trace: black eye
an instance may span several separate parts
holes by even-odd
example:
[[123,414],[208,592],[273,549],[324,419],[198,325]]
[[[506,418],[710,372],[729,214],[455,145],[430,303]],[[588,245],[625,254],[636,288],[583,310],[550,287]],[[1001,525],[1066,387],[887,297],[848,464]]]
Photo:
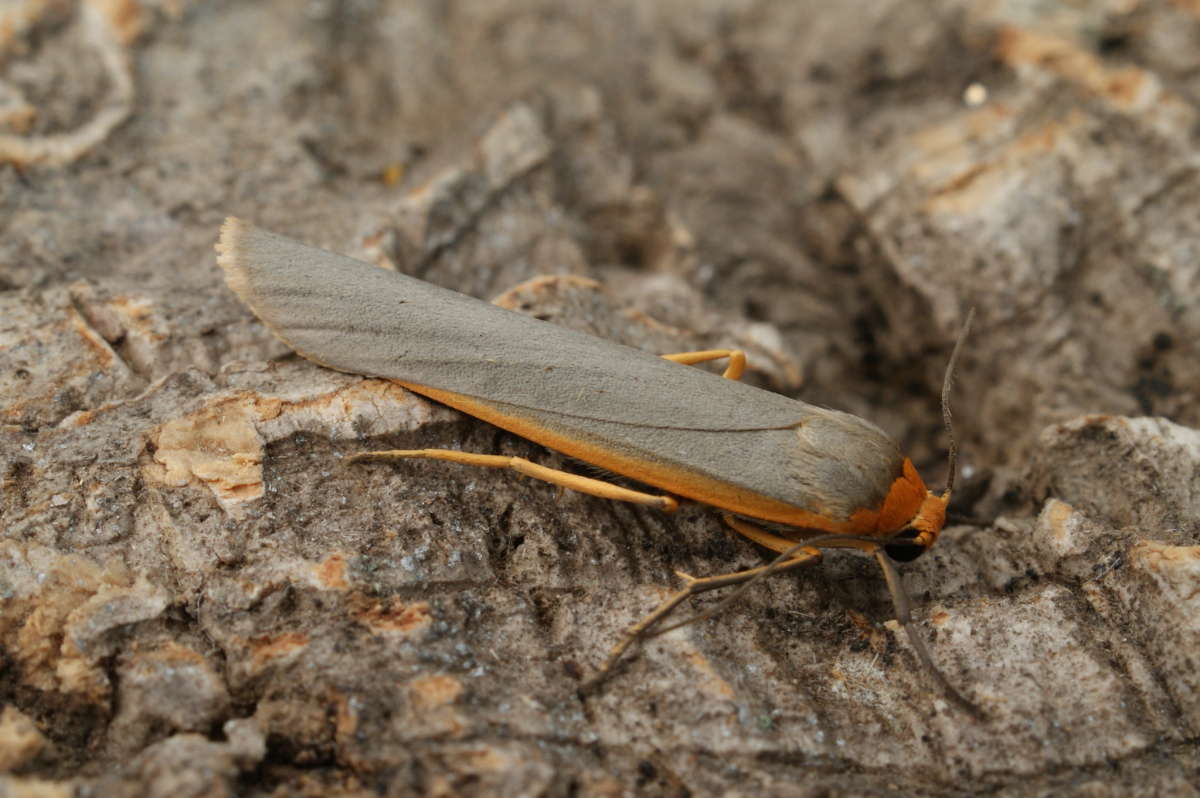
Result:
[[892,560],[899,562],[909,562],[914,560],[926,552],[925,548],[917,544],[909,542],[897,542],[887,544],[883,547],[885,551]]
[[914,560],[925,552],[926,548],[911,541],[918,535],[917,529],[907,528],[897,534],[889,543],[885,544],[883,548],[890,558],[898,562],[909,562]]

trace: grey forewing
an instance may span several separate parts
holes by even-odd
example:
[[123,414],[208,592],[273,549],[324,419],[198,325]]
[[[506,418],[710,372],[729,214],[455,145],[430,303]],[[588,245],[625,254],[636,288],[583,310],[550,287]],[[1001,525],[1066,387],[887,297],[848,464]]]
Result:
[[[535,415],[571,435],[602,437],[606,443],[636,454],[649,453],[678,464],[738,464],[739,473],[704,473],[839,518],[845,507],[816,507],[816,497],[842,497],[854,507],[876,506],[899,470],[902,455],[878,427],[853,416],[819,408],[640,351],[503,309],[479,300],[242,224],[223,263],[244,301],[284,340],[305,357],[342,371],[402,380],[508,406],[515,415]],[[792,449],[786,464],[778,462],[781,453]]]
[[393,378],[536,410],[553,409],[598,419],[636,422],[643,425],[697,429],[755,429],[793,426],[820,409],[691,367],[672,363],[654,355],[528,317],[452,291],[244,225],[235,242],[234,262],[245,279],[243,298],[276,333],[301,354],[324,365],[348,372]]

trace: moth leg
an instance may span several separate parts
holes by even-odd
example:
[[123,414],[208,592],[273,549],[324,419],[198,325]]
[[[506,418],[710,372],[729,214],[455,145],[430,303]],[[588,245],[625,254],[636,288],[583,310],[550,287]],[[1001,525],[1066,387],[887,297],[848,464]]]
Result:
[[687,365],[692,365],[728,357],[728,365],[722,376],[728,379],[740,380],[745,368],[746,358],[744,350],[728,349],[720,349],[718,350],[706,350],[662,355],[661,357],[670,361]]
[[360,462],[413,458],[433,459],[483,467],[512,469],[518,473],[562,487],[602,498],[628,502],[651,507],[667,512],[672,512],[678,508],[677,500],[667,495],[655,495],[633,490],[608,482],[542,466],[523,458],[497,455],[489,455],[442,449],[421,449],[417,450],[388,450],[361,453],[345,458],[344,462],[350,464]]
[[[806,547],[784,562],[706,578],[696,578],[682,572],[677,572],[686,582],[684,587],[667,598],[652,612],[628,630],[622,640],[614,646],[609,656],[596,675],[584,689],[588,690],[601,683],[630,646],[647,636],[653,626],[667,616],[678,606],[692,596],[711,590],[747,582],[761,576],[784,572],[802,566],[816,564],[823,558],[819,549]],[[751,538],[772,549],[775,541],[782,542],[783,548],[775,549],[781,552],[795,547],[795,541],[788,541],[745,522],[726,516],[727,522],[741,533],[746,534],[741,526],[761,532],[762,538]]]
[[[726,524],[739,534],[764,547],[781,554],[786,551],[796,546],[798,541],[785,538],[768,531],[759,526],[727,514],[723,514],[723,519]],[[819,550],[814,548],[805,551],[814,551],[819,555]]]

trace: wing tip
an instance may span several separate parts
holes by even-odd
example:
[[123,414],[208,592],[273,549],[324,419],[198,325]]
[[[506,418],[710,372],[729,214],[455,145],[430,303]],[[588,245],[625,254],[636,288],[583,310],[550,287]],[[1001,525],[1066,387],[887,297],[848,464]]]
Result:
[[[289,241],[247,223],[236,217],[230,216],[225,219],[214,247],[217,253],[217,261],[224,272],[227,285],[275,336],[304,357],[320,365],[335,368],[293,343],[285,333],[287,312],[280,313],[280,304],[272,300],[270,281],[273,259],[270,244],[274,241]],[[257,273],[258,277],[256,290],[252,277]],[[307,248],[298,242],[289,242],[294,245]]]
[[228,216],[221,227],[219,236],[214,248],[217,253],[217,262],[225,274],[227,285],[240,297],[244,299],[248,296],[249,283],[246,270],[241,261],[242,239],[248,227],[243,221],[236,217]]

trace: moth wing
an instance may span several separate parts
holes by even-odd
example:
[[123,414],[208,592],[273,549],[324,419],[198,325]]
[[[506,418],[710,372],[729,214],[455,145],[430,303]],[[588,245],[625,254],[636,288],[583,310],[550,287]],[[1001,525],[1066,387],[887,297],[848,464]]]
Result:
[[641,351],[533,318],[422,281],[273,234],[231,218],[225,223],[217,249],[229,286],[274,333],[304,357],[337,370],[397,380],[538,411],[552,410],[582,417],[654,427],[712,430],[787,428],[818,408]]
[[730,485],[835,518],[844,518],[858,508],[879,506],[904,460],[893,442],[879,428],[855,416],[813,406],[640,351],[507,310],[437,286],[228,219],[216,249],[229,286],[274,333],[305,358],[342,371],[392,379],[469,397],[574,440],[593,441],[642,461],[653,460]]

